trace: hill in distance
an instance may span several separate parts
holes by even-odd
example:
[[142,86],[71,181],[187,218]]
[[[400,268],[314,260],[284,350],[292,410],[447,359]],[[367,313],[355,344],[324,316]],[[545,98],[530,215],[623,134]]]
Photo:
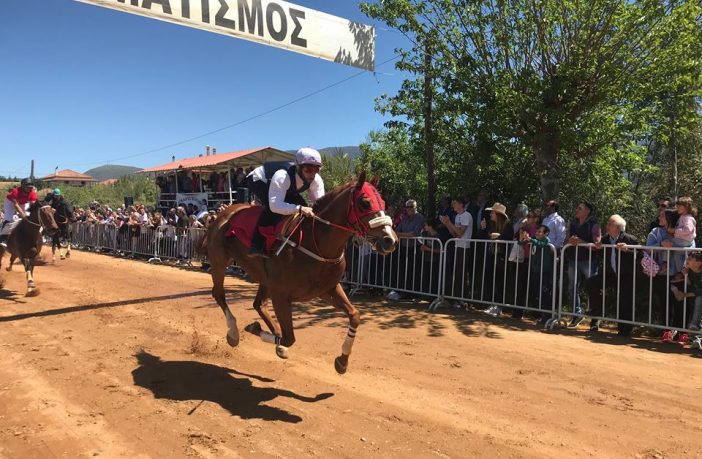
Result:
[[126,175],[133,175],[136,171],[141,170],[141,168],[129,166],[113,165],[103,165],[84,172],[84,173],[93,177],[99,181],[110,179],[117,179]]

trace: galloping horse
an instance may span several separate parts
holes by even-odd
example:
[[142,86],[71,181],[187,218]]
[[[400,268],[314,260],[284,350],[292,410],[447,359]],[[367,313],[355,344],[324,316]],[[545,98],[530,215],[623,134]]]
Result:
[[[212,294],[224,313],[228,327],[227,341],[232,347],[239,344],[239,333],[236,320],[226,303],[224,285],[225,268],[234,260],[259,286],[253,305],[271,332],[263,331],[258,321],[248,325],[245,330],[258,336],[265,342],[276,344],[276,354],[282,358],[288,358],[288,349],[295,341],[292,317],[292,302],[320,298],[329,301],[347,314],[349,322],[348,332],[342,347],[342,353],[334,361],[337,373],[346,373],[348,361],[360,321],[360,314],[350,302],[339,282],[345,270],[344,250],[353,233],[364,236],[382,256],[394,251],[399,240],[393,229],[391,218],[384,213],[384,203],[376,189],[377,179],[366,183],[364,172],[357,182],[338,187],[320,199],[314,206],[315,218],[306,218],[299,224],[300,242],[295,248],[288,246],[277,256],[266,259],[247,256],[248,248],[235,237],[226,237],[230,220],[235,214],[252,206],[245,204],[237,204],[230,206],[220,214],[208,230],[206,245],[213,283]],[[270,315],[267,305],[268,297],[272,300],[276,321]]]
[[[75,222],[73,207],[69,204],[62,200],[53,206],[55,211],[54,218],[59,230],[55,232],[52,237],[52,259],[55,263],[56,259],[55,257],[56,247],[59,251],[60,259],[70,258],[71,253],[72,233],[71,223]],[[67,243],[66,255],[64,256],[61,245],[61,239]]]
[[[30,205],[28,217],[18,222],[11,232],[7,242],[7,249],[11,256],[7,271],[11,271],[15,259],[19,257],[24,266],[27,279],[27,289],[26,296],[36,296],[39,292],[33,280],[33,272],[35,259],[39,254],[43,244],[42,232],[45,228],[48,234],[52,234],[59,229],[53,217],[55,211],[48,205],[43,206],[37,202]],[[0,245],[0,268],[5,250]]]

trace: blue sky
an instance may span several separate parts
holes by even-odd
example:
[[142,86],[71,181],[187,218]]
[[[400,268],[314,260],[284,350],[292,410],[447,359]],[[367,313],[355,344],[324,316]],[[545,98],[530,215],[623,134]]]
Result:
[[[151,153],[146,153],[238,122],[284,104],[356,74],[359,69],[247,41],[68,0],[2,0],[0,16],[0,175],[28,176],[30,160],[34,158],[37,177],[54,172],[55,166],[81,171],[108,163],[145,167],[204,152],[205,145],[217,146],[218,153],[268,145],[289,150],[305,145],[318,147],[356,145],[365,140],[369,130],[381,128],[385,119],[374,111],[374,99],[382,93],[395,94],[404,76],[390,63],[376,68],[376,75],[368,72],[314,96],[257,119],[187,143]],[[376,65],[393,57],[395,48],[408,46],[403,36],[367,18],[358,11],[358,1],[297,0],[292,3],[360,22],[376,25]]]

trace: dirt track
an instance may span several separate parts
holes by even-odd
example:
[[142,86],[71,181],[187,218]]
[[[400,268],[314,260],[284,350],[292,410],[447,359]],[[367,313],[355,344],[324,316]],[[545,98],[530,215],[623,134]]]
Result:
[[[276,357],[273,347],[245,333],[238,348],[228,348],[224,339],[226,328],[222,313],[209,297],[210,281],[207,274],[75,251],[71,260],[38,267],[34,274],[42,294],[25,299],[23,272],[0,273],[8,283],[0,293],[0,457],[495,457],[620,457],[665,458],[702,457],[702,362],[698,353],[644,340],[622,340],[606,332],[593,341],[583,333],[549,334],[538,331],[531,323],[490,319],[478,313],[427,314],[420,305],[355,299],[363,318],[347,375],[338,376],[332,366],[345,334],[346,319],[328,305],[297,305],[295,316],[297,341],[287,362]],[[230,301],[241,328],[258,317],[250,306],[255,288],[231,277],[227,281]]]

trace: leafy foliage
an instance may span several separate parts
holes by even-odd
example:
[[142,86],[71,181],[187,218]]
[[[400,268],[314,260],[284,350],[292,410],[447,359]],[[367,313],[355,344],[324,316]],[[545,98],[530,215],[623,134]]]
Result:
[[[641,191],[670,190],[673,164],[678,157],[680,191],[694,168],[694,158],[687,168],[682,168],[684,154],[695,155],[681,144],[693,145],[692,137],[699,136],[702,88],[702,5],[697,0],[594,0],[589,2],[552,0],[384,0],[360,6],[365,13],[401,31],[414,45],[402,51],[397,67],[412,75],[395,95],[379,97],[376,109],[393,117],[383,133],[375,133],[365,148],[363,160],[385,167],[385,183],[389,191],[423,196],[420,177],[424,173],[422,96],[427,74],[434,85],[434,136],[440,193],[471,194],[486,188],[498,199],[512,205],[522,200],[539,206],[543,200],[556,197],[570,210],[577,200],[588,199],[600,209],[601,215],[630,212],[633,217],[652,211],[653,194],[642,203]],[[424,54],[428,42],[433,50],[431,69],[424,68]],[[404,190],[396,183],[407,180]],[[657,187],[650,180],[666,182]]]
[[158,196],[158,188],[150,178],[144,175],[137,175],[133,176],[125,176],[117,180],[117,182],[111,185],[96,185],[88,187],[76,187],[72,186],[62,187],[62,193],[67,201],[76,206],[87,206],[94,201],[116,208],[124,203],[124,197],[130,196],[134,198],[134,202],[143,204],[146,206],[155,206]]

